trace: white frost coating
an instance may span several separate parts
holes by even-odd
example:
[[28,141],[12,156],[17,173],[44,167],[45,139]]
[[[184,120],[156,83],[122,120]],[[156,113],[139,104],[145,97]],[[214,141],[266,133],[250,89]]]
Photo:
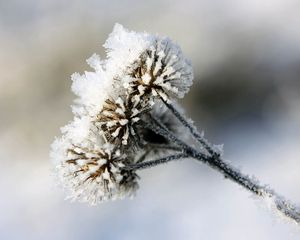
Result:
[[92,68],[97,72],[101,72],[103,71],[102,67],[102,63],[99,55],[95,54],[93,54],[90,58],[85,61],[89,64],[89,66]]
[[261,190],[261,196],[264,203],[268,210],[272,212],[277,216],[283,221],[292,221],[297,224],[299,224],[300,222],[300,209],[295,205],[288,200],[281,196],[276,193],[272,190],[267,187],[266,187]]
[[120,74],[122,75],[122,72],[137,60],[142,53],[150,46],[154,39],[153,36],[146,33],[137,33],[133,31],[129,31],[119,24],[115,24],[112,33],[111,33],[103,46],[106,48],[107,56],[105,67],[106,71],[112,76]]
[[113,87],[111,79],[107,79],[105,72],[98,70],[100,71],[94,72],[86,72],[82,75],[75,73],[71,77],[73,82],[72,87],[72,91],[79,97],[76,101],[77,105],[73,107],[74,113],[79,113],[80,107],[84,107],[92,117],[102,109],[102,105],[107,98],[108,98],[110,93],[113,93]]
[[90,138],[91,137],[90,134],[91,126],[92,128],[91,120],[88,116],[85,116],[81,117],[74,117],[74,120],[65,126],[61,128],[62,135],[63,133],[65,137],[66,138],[71,139],[73,144],[78,144],[85,140]]

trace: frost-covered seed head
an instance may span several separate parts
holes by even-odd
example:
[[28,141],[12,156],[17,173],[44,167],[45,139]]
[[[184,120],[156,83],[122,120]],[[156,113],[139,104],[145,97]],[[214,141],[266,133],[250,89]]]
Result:
[[137,181],[137,176],[134,172],[126,170],[124,168],[130,161],[120,154],[120,152],[113,149],[91,149],[74,145],[66,150],[66,160],[57,166],[56,168],[61,178],[62,183],[70,192],[70,198],[79,200],[80,201],[88,202],[91,204],[96,204],[102,201],[120,198],[133,195],[138,186]]
[[133,140],[135,135],[136,135],[135,128],[136,123],[139,122],[140,118],[139,116],[144,110],[140,105],[134,106],[129,99],[125,101],[120,97],[116,101],[107,99],[104,104],[101,112],[97,115],[95,120],[95,124],[101,131],[106,140],[107,141],[114,144],[118,144],[127,145]]
[[125,76],[123,80],[124,81],[123,85],[132,97],[134,101],[140,101],[140,99],[159,96],[168,101],[169,96],[182,97],[189,89],[192,84],[193,76],[192,68],[189,61],[184,57],[179,46],[175,45],[170,39],[166,38],[161,39],[157,38],[149,48],[144,51],[132,66],[129,67],[129,76]]

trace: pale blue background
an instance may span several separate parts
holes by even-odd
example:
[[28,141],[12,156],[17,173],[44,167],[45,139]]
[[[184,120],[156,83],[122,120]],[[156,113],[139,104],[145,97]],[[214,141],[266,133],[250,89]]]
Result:
[[54,0],[37,1],[29,0],[23,1],[0,1],[0,160],[1,165],[0,184],[0,239],[58,240],[63,239],[120,239],[137,240],[146,239],[265,240],[300,239],[299,227],[276,221],[275,217],[253,200],[250,194],[207,167],[191,161],[178,162],[141,172],[140,190],[134,199],[106,203],[96,207],[65,201],[63,193],[56,187],[50,172],[51,166],[48,155],[50,144],[60,128],[71,119],[70,105],[74,97],[70,91],[70,75],[76,71],[81,72],[88,69],[85,59],[95,52],[105,55],[102,46],[116,21],[131,29],[168,35],[182,46],[183,51],[192,60],[195,71],[195,84],[183,103],[188,115],[192,117],[212,142],[225,144],[225,157],[245,172],[256,176],[296,202],[300,203],[300,153],[299,149],[300,139],[300,1],[293,0],[212,1],[208,0],[168,1],[68,1]]

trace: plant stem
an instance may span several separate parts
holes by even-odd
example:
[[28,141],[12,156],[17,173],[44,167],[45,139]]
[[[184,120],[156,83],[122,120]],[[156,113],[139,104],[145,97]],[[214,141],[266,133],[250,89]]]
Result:
[[177,160],[182,159],[188,157],[187,154],[183,153],[178,154],[172,155],[171,155],[158,159],[150,161],[137,163],[136,164],[132,164],[126,167],[127,170],[139,170],[149,168],[162,164],[175,160]]
[[157,134],[158,134],[167,139],[171,142],[182,148],[182,151],[189,155],[194,156],[194,155],[200,158],[207,159],[208,159],[208,156],[195,150],[195,149],[176,137],[173,133],[168,130],[167,128],[157,121],[154,117],[150,116],[149,115],[150,120],[152,120],[152,122],[150,121],[142,121],[143,125],[148,128],[155,132]]
[[173,146],[166,144],[158,144],[150,143],[146,145],[148,146],[146,147],[150,147],[154,150],[157,149],[164,150],[168,150],[180,152],[183,150],[179,147]]
[[210,143],[197,131],[196,127],[191,124],[189,120],[186,119],[176,108],[173,104],[166,101],[162,99],[162,100],[164,103],[174,115],[182,124],[184,127],[188,128],[193,137],[201,144],[205,147],[205,148],[211,155],[215,152]]
[[207,156],[187,144],[179,139],[162,124],[158,123],[156,119],[152,117],[152,122],[144,122],[145,126],[182,148],[183,153],[175,155],[168,156],[160,159],[148,162],[141,163],[133,169],[143,169],[151,167],[174,160],[190,157],[195,159],[206,164],[221,173],[224,177],[229,179],[235,182],[257,196],[261,197],[266,200],[273,208],[277,210],[284,216],[290,219],[295,221],[296,223],[300,223],[300,211],[295,205],[291,203],[287,200],[279,195],[273,190],[266,186],[262,185],[255,179],[247,175],[242,173],[236,168],[232,166],[227,162],[221,159],[220,155],[214,151],[212,152],[211,156]]

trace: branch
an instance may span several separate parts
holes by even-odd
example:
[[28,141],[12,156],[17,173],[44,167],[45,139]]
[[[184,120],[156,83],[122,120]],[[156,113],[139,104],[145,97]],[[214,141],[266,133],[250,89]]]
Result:
[[201,144],[202,144],[211,155],[215,152],[211,145],[197,130],[190,122],[190,121],[186,119],[186,117],[181,114],[172,103],[170,103],[162,99],[162,100],[164,103],[178,120],[182,123],[184,127],[188,128],[193,137]]
[[173,155],[169,155],[169,156],[154,160],[150,161],[133,164],[131,164],[125,168],[127,169],[125,170],[138,170],[150,168],[161,164],[164,164],[171,161],[176,160],[182,159],[188,157],[188,155],[184,153],[180,153],[180,154]]
[[[290,202],[278,194],[273,190],[264,185],[262,185],[254,178],[242,173],[236,168],[232,166],[227,162],[221,159],[217,152],[213,152],[211,156],[207,156],[190,146],[180,140],[164,126],[163,126],[153,119],[154,120],[154,124],[150,122],[144,122],[145,126],[149,127],[155,132],[166,138],[181,147],[184,153],[171,156],[173,157],[167,158],[159,159],[152,164],[149,161],[150,167],[155,166],[161,163],[165,163],[177,159],[187,157],[191,157],[195,159],[208,165],[219,172],[225,177],[235,182],[257,196],[261,197],[262,199],[267,201],[271,207],[280,213],[280,214],[297,223],[300,223],[300,209]],[[146,162],[144,169],[148,167]]]

